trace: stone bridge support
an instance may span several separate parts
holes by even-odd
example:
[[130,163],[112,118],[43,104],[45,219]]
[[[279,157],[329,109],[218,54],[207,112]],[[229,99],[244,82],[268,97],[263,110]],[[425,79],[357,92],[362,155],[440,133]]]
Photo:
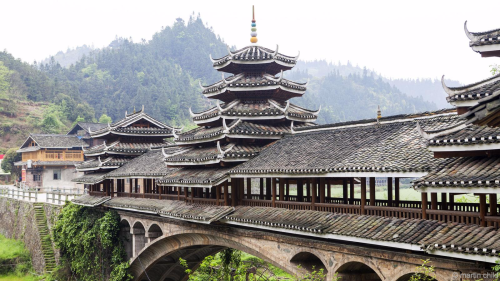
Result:
[[[268,231],[252,230],[226,225],[206,225],[129,212],[119,212],[124,225],[134,225],[130,232],[134,237],[134,251],[130,269],[136,280],[169,281],[187,280],[184,269],[179,263],[179,258],[185,259],[191,269],[195,269],[207,255],[212,255],[228,247],[240,250],[260,258],[292,274],[302,275],[306,270],[323,268],[327,274],[327,280],[331,280],[336,271],[343,281],[372,280],[395,281],[407,281],[417,266],[421,265],[423,259],[430,259],[436,270],[437,280],[451,280],[452,273],[465,272],[482,272],[485,265],[442,258],[431,257],[419,252],[409,252],[396,249],[362,246],[358,244],[337,243],[323,239],[307,238],[291,235],[285,235]],[[301,269],[297,267],[300,263]]]

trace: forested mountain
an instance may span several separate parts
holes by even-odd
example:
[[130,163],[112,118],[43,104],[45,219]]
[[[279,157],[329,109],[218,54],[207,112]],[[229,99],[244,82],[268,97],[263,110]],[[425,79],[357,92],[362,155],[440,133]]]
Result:
[[[352,65],[349,61],[345,64],[338,63],[336,64],[328,62],[324,60],[318,60],[316,61],[299,61],[297,65],[293,71],[306,71],[314,77],[323,77],[335,72],[346,77],[349,75],[361,75],[365,72],[375,78],[381,77],[384,81],[397,88],[403,93],[415,97],[421,97],[426,101],[433,103],[439,108],[446,108],[451,106],[446,100],[446,94],[442,88],[440,80],[434,79],[389,79],[384,77],[372,70]],[[458,81],[445,79],[446,84],[449,86],[458,86],[462,85]]]
[[49,64],[52,58],[63,67],[68,67],[73,64],[80,60],[84,57],[89,55],[92,51],[100,51],[90,46],[85,45],[74,48],[68,48],[65,52],[61,51],[54,55],[40,62],[40,64]]
[[39,70],[36,65],[31,65],[14,58],[10,53],[0,51],[0,154],[8,148],[18,146],[20,141],[26,139],[28,132],[37,133],[41,132],[56,133],[66,130],[80,115],[80,119],[90,120],[94,119],[94,110],[80,96],[78,90],[73,87],[71,83],[64,79],[53,78],[49,74]]

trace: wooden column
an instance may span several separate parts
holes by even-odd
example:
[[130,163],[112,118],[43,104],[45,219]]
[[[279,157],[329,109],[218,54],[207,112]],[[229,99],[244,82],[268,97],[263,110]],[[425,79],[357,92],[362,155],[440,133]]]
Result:
[[354,192],[355,188],[354,183],[354,178],[350,178],[349,181],[349,204],[354,204]]
[[110,196],[110,181],[108,178],[106,181],[105,179],[105,184],[104,184],[106,195],[106,196]]
[[252,199],[252,193],[251,189],[252,191],[251,182],[251,178],[247,178],[246,184],[247,190],[246,198],[248,199]]
[[388,205],[389,207],[393,207],[393,192],[392,177],[388,177],[387,180],[387,190],[388,194],[387,195],[388,201]]
[[317,180],[316,179],[312,179],[311,190],[311,209],[314,210],[315,210],[316,196],[317,198],[316,189],[316,184]]
[[266,178],[266,197],[265,195],[266,200],[271,200],[271,178]]
[[441,192],[441,210],[446,210],[448,209],[447,202],[447,195],[444,191],[442,194]]
[[366,213],[365,209],[366,201],[366,177],[363,177],[359,180],[361,180],[361,194],[360,211],[361,215],[365,215]]
[[343,204],[348,204],[348,188],[347,179],[343,179]]
[[229,198],[228,185],[228,181],[227,179],[224,183],[224,204],[225,206],[229,206]]
[[303,181],[302,179],[298,179],[297,182],[297,201],[299,202],[303,202],[304,200],[303,196],[304,192]]
[[188,187],[182,187],[184,188],[185,198],[186,203],[189,199]]
[[309,197],[309,202],[312,202],[311,193],[311,181],[310,179],[306,179],[306,195],[308,199]]
[[454,206],[455,200],[454,198],[455,194],[453,193],[449,193],[449,207],[451,208],[448,208],[452,211],[454,211]]
[[284,200],[284,184],[285,180],[282,178],[280,178],[279,181],[279,200],[283,202]]
[[276,178],[272,178],[272,184],[271,189],[272,189],[271,193],[272,201],[272,207],[276,207],[276,202],[275,204],[276,198]]
[[238,180],[236,179],[231,179],[231,206],[235,207],[237,204],[237,200],[238,196],[237,192],[238,188]]
[[289,201],[290,190],[289,185],[289,181],[290,180],[286,179],[286,201]]
[[423,192],[421,194],[422,211],[422,219],[426,220],[427,218],[427,213],[426,213],[428,202],[427,193]]
[[220,205],[220,204],[219,200],[220,202],[221,190],[221,185],[218,185],[216,188],[216,205]]
[[437,210],[437,193],[431,193],[431,209],[433,210]]
[[195,202],[194,201],[194,197],[196,190],[197,189],[192,187],[190,188],[191,194],[191,203]]
[[177,191],[177,197],[178,195],[177,200],[179,201],[180,200],[181,188],[180,187],[176,187]]
[[369,178],[370,198],[370,206],[375,206],[376,203],[375,198],[376,200],[375,196],[376,192],[375,187],[375,177],[371,177]]
[[394,205],[395,207],[399,207],[400,199],[400,178],[395,177],[395,192]]
[[330,179],[327,179],[327,197],[329,200],[330,203],[332,201],[330,201],[331,199],[331,186]]
[[260,178],[259,186],[260,190],[259,199],[262,200],[264,199],[264,179],[262,178]]
[[490,215],[493,216],[497,216],[498,211],[497,210],[497,194],[491,194],[489,195],[490,207]]
[[486,221],[485,221],[487,205],[486,204],[486,194],[479,194],[480,212],[480,224],[482,227],[486,226]]
[[324,178],[320,178],[319,181],[319,191],[320,197],[320,203],[325,203],[325,180]]
[[160,186],[158,187],[159,199],[161,199],[162,193],[162,187]]

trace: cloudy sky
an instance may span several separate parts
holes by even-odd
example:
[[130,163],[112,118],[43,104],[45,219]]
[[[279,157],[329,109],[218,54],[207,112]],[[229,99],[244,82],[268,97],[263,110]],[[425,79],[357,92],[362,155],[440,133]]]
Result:
[[470,49],[463,28],[463,22],[468,19],[469,31],[483,31],[500,28],[499,12],[500,1],[422,1],[292,1],[213,1],[146,1],[90,1],[12,1],[2,2],[2,14],[0,18],[0,49],[4,49],[25,61],[41,60],[59,51],[85,44],[98,48],[106,45],[116,37],[132,37],[135,41],[148,40],[163,26],[172,25],[177,17],[188,19],[192,13],[200,13],[203,20],[230,45],[242,47],[250,43],[251,4],[255,4],[259,44],[274,49],[277,43],[280,47],[280,51],[291,56],[300,52],[302,60],[325,59],[329,61],[355,64],[373,69],[385,76],[395,78],[440,78],[444,73],[447,78],[458,80],[463,83],[470,83],[489,77],[489,66],[500,62],[498,58],[482,58]]

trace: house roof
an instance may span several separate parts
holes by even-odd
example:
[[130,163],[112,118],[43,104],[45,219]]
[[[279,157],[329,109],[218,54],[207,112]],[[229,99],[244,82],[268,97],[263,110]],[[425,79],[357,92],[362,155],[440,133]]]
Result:
[[[483,126],[469,125],[464,128],[460,127],[459,130],[451,132],[447,134],[438,136],[433,138],[429,140],[429,146],[433,147],[438,146],[459,146],[474,145],[478,144],[485,145],[491,144],[500,143],[500,128],[494,128]],[[485,150],[488,149],[487,146],[483,146]]]
[[[177,169],[172,168],[168,168],[166,164],[163,162],[164,156],[161,150],[152,150],[131,160],[119,168],[108,173],[106,178],[114,178],[137,177],[149,177],[160,178],[171,173]],[[174,148],[170,148],[171,152],[172,152]]]
[[141,155],[146,152],[153,147],[161,147],[165,143],[124,143],[120,141],[116,141],[108,144],[105,142],[102,144],[94,146],[89,149],[85,150],[84,151],[85,156],[94,156],[106,154],[127,155]]
[[[46,134],[30,134],[28,138],[17,152],[22,152],[35,151],[42,148],[64,149],[73,148],[77,148],[88,147],[87,143],[79,138],[75,135]],[[29,146],[32,139],[36,144],[36,146]]]
[[251,145],[228,143],[219,147],[211,146],[212,147],[195,148],[166,158],[165,161],[169,166],[182,166],[203,165],[219,163],[223,161],[245,161],[258,155],[262,147],[257,145]]
[[479,101],[477,105],[470,107],[468,111],[462,117],[466,118],[470,124],[471,123],[478,125],[484,125],[492,127],[500,127],[500,91],[495,91],[491,96],[484,98]]
[[472,32],[468,31],[467,24],[467,20],[464,25],[464,29],[467,36],[470,40],[469,45],[471,47],[479,46],[490,45],[500,44],[500,29],[495,29],[487,31],[481,32]]
[[466,189],[471,188],[470,192],[479,187],[488,188],[496,188],[500,187],[500,157],[459,157],[447,159],[440,164],[436,169],[425,176],[413,182],[413,186],[417,188],[426,188],[430,187],[435,188],[442,188],[451,187],[458,192],[464,192],[457,189],[459,188]]
[[74,182],[84,184],[96,184],[101,182],[105,180],[107,175],[104,171],[104,173],[92,173],[86,174],[77,178],[73,179],[72,182]]
[[389,119],[390,121],[374,123],[361,122],[357,124],[353,123],[341,125],[319,126],[305,128],[302,132],[286,136],[274,145],[260,152],[258,156],[232,169],[230,174],[293,174],[297,175],[310,174],[345,173],[422,173],[430,171],[444,160],[434,158],[433,153],[427,149],[427,139],[420,133],[420,128],[431,129],[445,128],[456,122],[459,117],[455,114],[426,114],[397,119]]
[[218,59],[212,59],[213,66],[216,70],[235,74],[249,70],[262,70],[273,75],[280,72],[282,70],[288,70],[294,67],[298,59],[298,55],[294,57],[284,55],[278,52],[278,47],[277,45],[275,51],[264,47],[252,45],[243,48],[236,51],[232,51],[228,50],[228,55]]
[[73,126],[67,134],[70,135],[77,135],[79,131],[83,130],[85,132],[84,136],[86,136],[90,137],[89,131],[96,131],[101,129],[107,126],[107,124],[98,123],[86,122],[79,122]]
[[115,169],[122,166],[131,160],[130,158],[112,157],[108,157],[102,160],[99,156],[97,159],[92,159],[75,165],[77,170],[80,171],[94,171],[102,169]]

